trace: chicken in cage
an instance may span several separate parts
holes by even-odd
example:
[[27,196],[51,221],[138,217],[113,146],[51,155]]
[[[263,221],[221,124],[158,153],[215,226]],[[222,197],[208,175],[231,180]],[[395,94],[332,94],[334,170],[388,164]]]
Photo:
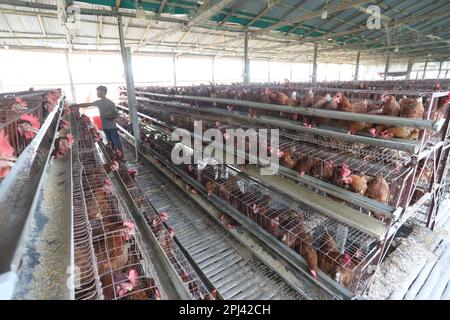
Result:
[[[79,238],[80,242],[75,244],[75,262],[79,270],[78,277],[83,280],[77,289],[77,298],[96,298],[94,287],[100,286],[102,299],[129,299],[133,300],[150,299],[159,300],[162,296],[156,279],[152,274],[150,265],[142,249],[140,235],[131,216],[119,201],[114,188],[97,156],[94,144],[87,141],[94,140],[86,122],[81,122],[77,136],[81,138],[83,148],[75,147],[76,160],[79,175],[76,179],[79,183],[77,191],[74,195],[74,204],[79,217],[79,221],[84,228],[78,228],[79,232],[84,232],[84,238]],[[88,267],[95,264],[96,268],[93,272]],[[95,284],[95,278],[99,278],[99,282]],[[89,286],[91,290],[88,296]],[[85,262],[86,258],[90,263]]]
[[61,96],[60,90],[49,90],[51,91],[32,93],[34,94],[4,96],[0,98],[0,179],[6,176],[14,164],[14,162],[31,142],[41,127],[49,112],[53,111]]

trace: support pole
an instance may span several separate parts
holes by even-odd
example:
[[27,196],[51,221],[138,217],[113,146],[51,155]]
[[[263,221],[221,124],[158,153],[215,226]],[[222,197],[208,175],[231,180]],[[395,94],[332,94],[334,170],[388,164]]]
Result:
[[216,82],[215,81],[215,70],[214,72],[215,64],[215,56],[212,56],[212,75],[211,73],[212,79],[212,83]]
[[358,81],[359,75],[360,56],[361,51],[359,50],[358,49],[356,60],[356,64],[354,77],[354,81]]
[[132,124],[135,141],[135,157],[137,162],[139,159],[139,150],[140,138],[138,118],[137,112],[135,91],[131,60],[131,49],[125,46],[123,31],[122,19],[121,16],[118,16],[119,37],[122,57],[124,66],[124,70],[126,81],[128,102],[129,112]]
[[290,68],[289,81],[293,82],[292,81],[292,73],[293,75],[292,61],[290,64]]
[[410,80],[410,77],[412,69],[413,61],[412,63],[412,58],[409,58],[408,63],[407,69],[406,80]]
[[76,96],[75,87],[73,82],[73,78],[71,69],[69,57],[68,51],[66,48],[65,52],[66,66],[67,66],[68,74],[69,81],[72,98],[72,100],[75,104],[76,102]]
[[249,67],[248,48],[248,32],[246,29],[245,33],[244,44],[244,69],[243,80],[245,84],[248,84],[250,81]]
[[443,61],[441,61],[439,66],[439,70],[437,78],[439,79],[441,73]]
[[318,44],[316,43],[314,44],[313,61],[313,67],[312,78],[312,82],[317,82],[317,62]]
[[386,59],[385,69],[384,74],[384,81],[386,81],[389,70],[390,56],[388,55]]
[[172,56],[173,72],[173,84],[175,88],[177,85],[176,67],[176,57],[175,52]]
[[425,79],[425,75],[428,63],[428,56],[427,59],[426,59],[423,72],[422,79]]

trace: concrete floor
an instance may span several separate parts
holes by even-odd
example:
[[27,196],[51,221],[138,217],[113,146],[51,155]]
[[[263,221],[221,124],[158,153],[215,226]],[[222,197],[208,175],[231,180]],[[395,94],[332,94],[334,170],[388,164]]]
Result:
[[378,270],[368,295],[368,299],[409,300],[450,300],[450,194],[448,199],[444,200],[440,208],[439,219],[434,231],[429,230],[419,221],[412,219],[400,231],[393,244],[394,249],[385,259]]

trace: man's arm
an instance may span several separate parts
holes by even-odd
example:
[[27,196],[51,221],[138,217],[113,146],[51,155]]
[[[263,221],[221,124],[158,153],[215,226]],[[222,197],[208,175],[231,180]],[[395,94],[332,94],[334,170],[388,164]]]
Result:
[[91,106],[94,104],[91,102],[86,103],[74,104],[73,103],[72,107],[77,108],[82,108]]

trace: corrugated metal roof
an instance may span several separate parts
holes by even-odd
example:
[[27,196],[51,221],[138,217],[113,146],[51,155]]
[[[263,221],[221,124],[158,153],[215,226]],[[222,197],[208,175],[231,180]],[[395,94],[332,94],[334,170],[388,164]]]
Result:
[[[339,12],[329,13],[327,18],[323,19],[319,16],[301,21],[312,12],[320,13],[326,5],[329,11],[336,5],[343,2],[336,0],[277,0],[275,4],[253,23],[250,30],[253,39],[249,41],[249,53],[256,57],[287,59],[301,59],[302,54],[294,55],[311,49],[307,41],[320,41],[320,50],[332,44],[337,55],[319,55],[325,59],[353,59],[358,48],[371,54],[365,55],[382,60],[387,53],[394,55],[399,54],[407,55],[406,47],[397,53],[391,47],[386,49],[386,38],[385,29],[377,30],[361,30],[359,26],[364,26],[368,15],[360,10],[370,4],[370,0],[359,8],[350,7]],[[242,55],[242,37],[236,42],[236,32],[268,7],[268,0],[237,0],[231,2],[217,14],[190,29],[189,33],[178,24],[166,21],[139,20],[134,18],[124,17],[126,41],[133,46],[143,41],[137,50],[141,51],[170,50],[183,53],[190,48],[197,53],[201,53],[204,47],[211,53],[237,55]],[[66,27],[57,20],[55,11],[22,7],[13,7],[2,3],[0,7],[0,43],[16,46],[25,46],[59,48],[67,46],[64,39],[56,40],[45,39],[44,35],[66,37]],[[437,18],[429,17],[425,19],[411,20],[407,23],[408,27],[391,28],[392,43],[413,44],[412,48],[423,49],[413,53],[421,58],[438,51],[438,57],[445,55],[450,45],[440,40],[439,46],[422,46],[423,41],[431,41],[426,33],[448,40],[449,16],[441,16]],[[82,15],[77,26],[73,43],[75,47],[102,50],[118,50],[117,18],[110,16],[103,16],[101,38],[98,44],[99,18],[93,15]],[[382,14],[388,17],[395,17],[396,21],[416,15],[421,15],[448,10],[448,0],[425,1],[407,0],[401,1],[385,0],[378,2],[382,10]],[[178,15],[173,13],[189,13],[194,17],[201,4],[200,0],[172,0],[167,3],[161,18],[180,19],[187,22],[187,15]],[[76,1],[75,5],[85,8],[110,11],[116,2],[112,0],[91,0],[89,1]],[[290,18],[299,18],[301,23],[283,26],[276,31],[265,32],[259,29]],[[134,14],[134,0],[122,0],[121,11],[125,14]],[[160,0],[146,0],[143,5],[147,11],[159,10]],[[33,3],[55,5],[57,0],[35,0]],[[42,23],[45,30],[42,30],[37,14],[41,14]],[[220,21],[227,17],[226,21],[220,24],[212,21]],[[404,34],[410,36],[410,40],[405,40]],[[212,5],[218,4],[219,0],[213,0]],[[346,35],[334,35],[343,31]],[[146,35],[146,28],[152,23]],[[34,39],[22,39],[26,36]],[[323,49],[325,54],[330,49]],[[306,40],[300,36],[307,36]]]

